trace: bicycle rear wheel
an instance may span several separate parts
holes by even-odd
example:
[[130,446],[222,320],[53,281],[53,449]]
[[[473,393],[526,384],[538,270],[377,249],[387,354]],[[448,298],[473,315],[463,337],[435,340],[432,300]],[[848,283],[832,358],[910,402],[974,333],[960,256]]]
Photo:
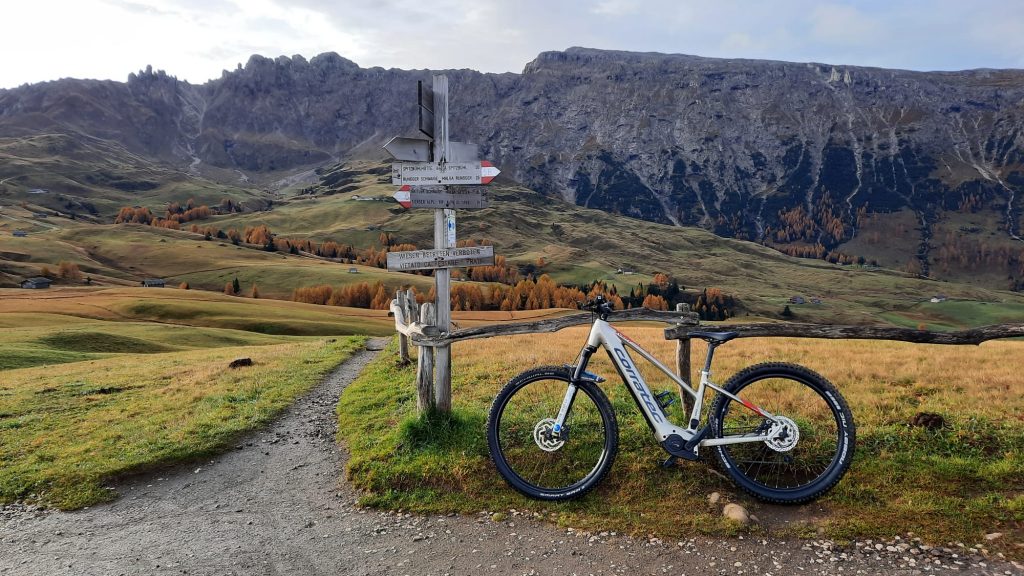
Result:
[[595,383],[587,381],[580,382],[561,435],[553,433],[553,427],[571,380],[569,370],[564,367],[542,367],[525,372],[514,378],[499,392],[492,405],[487,422],[487,432],[490,454],[498,471],[510,486],[532,498],[544,500],[566,500],[584,495],[600,482],[612,466],[618,446],[618,429],[612,406],[602,391]]
[[[767,363],[749,367],[734,375],[724,387],[728,392],[783,419],[788,425],[785,433],[770,441],[721,445],[714,448],[721,466],[741,488],[762,500],[777,503],[802,503],[821,497],[842,478],[851,463],[855,447],[855,428],[852,415],[845,401],[832,384],[812,370],[793,364]],[[771,421],[725,395],[719,394],[711,409],[712,431],[715,437],[769,432]]]

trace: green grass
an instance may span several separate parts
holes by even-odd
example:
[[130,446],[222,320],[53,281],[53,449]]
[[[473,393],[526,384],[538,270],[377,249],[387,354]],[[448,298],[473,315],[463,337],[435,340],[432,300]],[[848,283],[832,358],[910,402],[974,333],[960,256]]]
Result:
[[72,331],[62,331],[38,339],[39,343],[45,346],[74,352],[99,353],[125,353],[148,354],[170,351],[171,347],[134,337],[98,332]]
[[105,357],[103,355],[56,350],[34,347],[26,348],[11,346],[0,352],[0,371],[17,369],[43,365],[66,363]]
[[[237,277],[246,295],[253,285],[257,285],[263,297],[289,299],[294,288],[322,284],[337,286],[360,282],[372,284],[381,281],[392,290],[407,285],[414,285],[425,292],[433,280],[423,276],[397,273],[373,267],[345,264],[236,246],[228,242],[208,241],[195,234],[137,225],[70,224],[58,231],[21,238],[0,233],[0,263],[5,262],[4,255],[13,263],[21,267],[48,265],[53,272],[61,260],[77,263],[83,273],[96,279],[137,285],[140,278],[164,278],[171,287],[186,281],[193,289],[222,291],[226,283]],[[358,270],[354,275],[348,271],[352,268]]]
[[[60,325],[54,318],[69,318],[67,327],[98,328],[97,332],[108,333],[101,324],[89,325],[86,320],[113,322],[117,335],[135,337],[176,349],[207,347],[213,345],[242,345],[282,341],[260,335],[286,336],[363,335],[393,334],[394,324],[384,311],[306,304],[269,299],[253,299],[193,290],[130,288],[100,289],[76,289],[36,291],[0,289],[0,326],[8,325],[17,331],[6,334],[0,333],[0,343],[7,342],[13,345],[46,345],[35,340],[50,333],[32,332],[40,321],[46,326]],[[121,324],[135,322],[139,325],[130,329]],[[40,309],[49,310],[46,314],[31,312]]]
[[[64,509],[75,509],[109,499],[113,495],[104,485],[119,475],[200,457],[223,449],[241,434],[269,421],[298,396],[312,387],[330,370],[363,345],[363,337],[349,337],[336,340],[318,340],[264,346],[230,347],[206,350],[121,356],[73,363],[0,372],[0,503],[24,499]],[[254,367],[231,370],[226,365],[237,357],[252,357]]]
[[[277,344],[299,340],[288,336],[266,334],[225,327],[239,320],[223,316],[224,312],[220,309],[221,316],[207,319],[210,324],[222,324],[216,327],[202,327],[198,325],[187,325],[188,317],[175,318],[178,324],[148,321],[127,321],[123,318],[111,319],[84,318],[60,314],[34,313],[0,313],[0,370],[7,370],[104,358],[114,355],[145,354],[223,347]],[[326,322],[317,325],[318,330],[313,330],[298,319],[297,324],[291,327],[279,321],[278,332],[286,334],[312,333],[318,335],[354,333],[356,326],[343,326]],[[218,314],[218,306],[214,303],[206,303],[214,314]],[[173,304],[167,309],[173,314]],[[202,300],[194,304],[202,307]]]
[[[373,314],[344,316],[331,313],[339,308],[307,305],[301,308],[284,307],[271,300],[238,299],[233,302],[189,302],[143,299],[115,304],[111,308],[131,318],[161,322],[213,327],[272,335],[314,336],[321,335],[358,334],[383,335],[393,333],[394,323],[381,314]],[[354,313],[358,309],[348,309]]]
[[922,323],[930,330],[948,330],[995,324],[1020,322],[1024,317],[1024,303],[1014,301],[1004,302],[986,302],[959,300],[948,300],[944,302],[924,302],[900,311],[883,313],[882,317],[894,324],[915,328]]
[[[1005,362],[1019,352],[1019,342],[988,343],[980,347],[921,346],[888,343],[755,338],[728,344],[715,358],[719,382],[744,365],[771,359],[803,363],[830,378],[849,401],[858,427],[858,447],[851,471],[826,497],[807,507],[786,510],[793,523],[768,527],[773,534],[797,536],[822,533],[839,539],[890,537],[912,531],[932,543],[981,541],[984,534],[998,530],[1009,536],[987,546],[1019,558],[1020,521],[1024,520],[1024,431],[1016,370]],[[576,328],[574,336],[538,335],[470,342],[455,346],[453,357],[453,415],[416,416],[413,367],[396,366],[394,350],[385,351],[346,391],[339,405],[339,438],[352,452],[347,475],[365,492],[364,504],[425,512],[526,510],[561,524],[584,528],[678,537],[699,533],[732,534],[742,529],[723,520],[704,497],[717,490],[765,519],[778,512],[748,497],[704,464],[687,463],[667,471],[657,465],[664,456],[605,358],[596,359],[592,371],[610,377],[603,387],[614,405],[620,428],[620,453],[611,472],[592,494],[576,502],[549,504],[522,498],[501,480],[488,457],[484,425],[490,402],[506,380],[525,367],[569,361],[586,332]],[[662,358],[670,356],[672,343],[661,340],[660,328],[632,328],[626,330]],[[917,411],[939,412],[948,424],[936,431],[907,426]],[[642,368],[655,390],[670,388]],[[755,525],[745,530],[757,534],[767,529]]]
[[495,394],[500,383],[456,375],[453,385],[456,407],[452,415],[429,414],[421,419],[415,412],[414,368],[396,366],[393,344],[348,387],[339,404],[339,438],[352,452],[347,473],[355,485],[369,492],[361,501],[367,505],[427,512],[470,512],[482,510],[498,511],[510,508],[533,510],[556,522],[579,527],[595,527],[645,533],[651,528],[651,514],[641,515],[643,509],[666,519],[657,526],[672,525],[672,533],[693,533],[732,534],[738,528],[712,511],[702,497],[707,491],[724,489],[721,479],[713,475],[690,474],[680,482],[678,471],[662,469],[653,464],[658,455],[642,447],[650,437],[645,423],[633,412],[619,411],[622,446],[614,471],[587,499],[559,504],[544,504],[526,499],[507,487],[494,470],[487,451],[484,427],[489,402],[478,399],[466,403],[463,395],[466,387],[485,386]]

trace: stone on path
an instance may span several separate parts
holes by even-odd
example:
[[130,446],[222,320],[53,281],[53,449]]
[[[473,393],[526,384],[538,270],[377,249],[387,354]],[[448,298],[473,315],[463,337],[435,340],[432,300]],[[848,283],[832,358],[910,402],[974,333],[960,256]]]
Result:
[[749,514],[745,508],[735,503],[730,503],[725,505],[722,512],[725,517],[740,523],[740,524],[745,525],[749,524],[750,520]]

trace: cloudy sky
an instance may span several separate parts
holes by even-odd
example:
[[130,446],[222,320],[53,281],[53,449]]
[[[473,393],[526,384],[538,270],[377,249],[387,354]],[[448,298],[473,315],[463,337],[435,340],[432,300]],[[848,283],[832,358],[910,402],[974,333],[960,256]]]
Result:
[[490,72],[519,71],[540,52],[573,46],[728,57],[804,61],[928,70],[952,70],[970,68],[1024,68],[1024,3],[1020,0],[818,0],[234,0],[5,0],[2,12],[0,88],[65,77],[125,80],[128,73],[149,65],[198,84],[246,61],[251,54],[312,56],[332,50],[364,67],[432,68],[470,68]]

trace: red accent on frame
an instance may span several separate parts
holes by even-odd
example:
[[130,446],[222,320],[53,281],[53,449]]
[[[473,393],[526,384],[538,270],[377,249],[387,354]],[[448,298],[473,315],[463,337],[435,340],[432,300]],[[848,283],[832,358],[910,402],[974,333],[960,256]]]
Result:
[[753,411],[759,415],[764,416],[764,413],[756,406],[752,404],[744,399],[740,398],[740,402],[745,406]]
[[635,341],[621,332],[616,329],[614,329],[620,338],[624,339],[634,344],[639,346]]

